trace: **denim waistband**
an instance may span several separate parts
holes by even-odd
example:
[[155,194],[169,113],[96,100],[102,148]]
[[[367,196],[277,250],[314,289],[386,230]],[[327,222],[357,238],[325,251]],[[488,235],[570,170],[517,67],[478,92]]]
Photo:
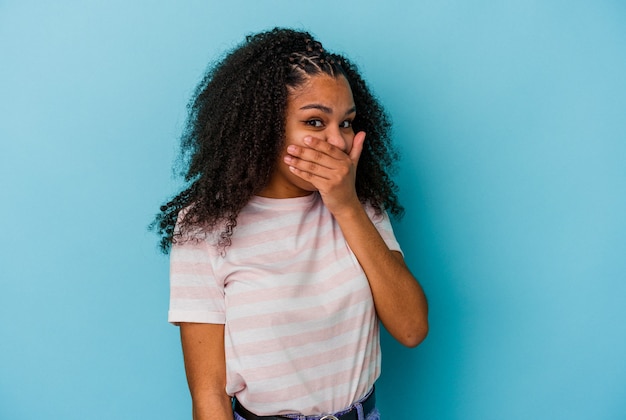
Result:
[[288,414],[277,416],[258,416],[248,410],[244,407],[235,399],[234,410],[237,415],[245,420],[364,420],[368,414],[375,409],[375,393],[373,387],[364,397],[344,410],[332,414],[320,415],[313,415],[309,416],[297,414]]

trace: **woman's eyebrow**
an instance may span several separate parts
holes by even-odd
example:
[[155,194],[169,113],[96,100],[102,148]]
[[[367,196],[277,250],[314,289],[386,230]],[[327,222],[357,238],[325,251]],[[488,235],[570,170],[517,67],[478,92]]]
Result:
[[[313,103],[315,104],[308,104],[301,107],[300,110],[315,109],[319,110],[327,114],[332,114],[333,112],[332,108],[329,107],[321,104],[317,104]],[[345,115],[348,115],[352,113],[356,112],[356,107],[354,106],[350,108],[350,109],[346,111]]]
[[332,114],[333,112],[332,108],[329,107],[324,105],[318,104],[312,103],[314,104],[308,104],[301,107],[300,110],[315,109],[316,109],[328,114]]

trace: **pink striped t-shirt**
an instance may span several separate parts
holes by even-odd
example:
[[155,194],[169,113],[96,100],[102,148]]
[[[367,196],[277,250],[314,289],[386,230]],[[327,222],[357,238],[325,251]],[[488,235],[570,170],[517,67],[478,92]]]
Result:
[[[174,244],[171,253],[171,289],[169,322],[225,323],[225,345],[227,378],[226,393],[237,397],[243,406],[259,415],[298,413],[306,415],[335,412],[344,409],[366,394],[380,374],[379,326],[368,281],[355,256],[346,242],[339,226],[316,192],[308,196],[286,199],[254,197],[240,213],[230,246],[223,255],[209,239]],[[365,206],[367,213],[390,249],[400,251],[386,213],[377,216],[371,207]]]

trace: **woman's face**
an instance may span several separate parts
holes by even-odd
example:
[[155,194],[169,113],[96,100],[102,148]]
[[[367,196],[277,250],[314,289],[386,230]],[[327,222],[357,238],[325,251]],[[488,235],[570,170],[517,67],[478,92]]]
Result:
[[287,147],[293,144],[306,147],[303,139],[308,136],[324,140],[348,154],[352,148],[353,141],[355,134],[352,127],[352,122],[356,115],[355,105],[348,81],[341,75],[333,77],[324,74],[311,77],[303,85],[290,90],[286,107],[285,144],[283,151],[275,164],[275,168],[268,184],[260,194],[262,196],[276,198],[291,198],[307,195],[316,190],[314,186],[293,174],[283,160],[287,153]]

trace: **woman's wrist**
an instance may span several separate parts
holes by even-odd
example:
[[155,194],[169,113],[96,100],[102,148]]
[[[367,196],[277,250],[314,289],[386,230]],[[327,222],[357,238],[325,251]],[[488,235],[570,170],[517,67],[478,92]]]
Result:
[[210,395],[203,398],[194,398],[192,403],[193,415],[193,420],[233,420],[233,414],[231,401],[230,397],[226,395],[222,396],[214,395]]

